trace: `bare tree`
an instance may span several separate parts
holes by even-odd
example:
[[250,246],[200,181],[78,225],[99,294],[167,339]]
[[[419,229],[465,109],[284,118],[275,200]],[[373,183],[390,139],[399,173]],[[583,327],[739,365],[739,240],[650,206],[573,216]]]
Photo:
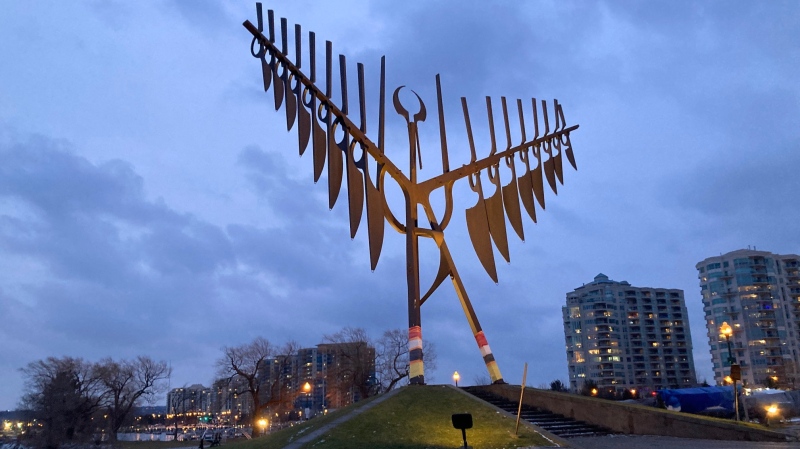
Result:
[[[375,378],[375,348],[364,329],[347,327],[334,334],[323,336],[324,344],[317,346],[320,350],[333,352],[336,361],[334,365],[328,367],[329,394],[334,398],[332,402],[340,406],[351,402],[353,393],[357,392],[361,399],[369,397],[376,391]],[[334,395],[338,395],[337,399]]]
[[20,370],[25,378],[24,394],[22,398],[22,407],[33,410],[36,417],[42,421],[43,429],[37,442],[48,448],[56,448],[63,443],[73,443],[91,440],[94,429],[91,416],[101,408],[104,398],[104,391],[97,366],[80,358],[65,357],[61,358],[50,357],[44,360],[32,362]]
[[473,379],[473,384],[479,386],[488,385],[492,384],[492,382],[488,375],[484,374],[479,374],[481,375],[475,375]]
[[[377,343],[376,364],[376,373],[381,392],[389,391],[401,384],[401,382],[408,379],[409,369],[409,361],[408,338],[407,332],[402,329],[386,330]],[[435,346],[432,342],[424,341],[423,346],[423,351],[425,358],[425,364],[426,374],[435,371],[437,358]]]
[[224,347],[222,356],[217,360],[216,364],[219,376],[227,379],[237,388],[236,395],[249,394],[252,400],[252,409],[250,415],[252,426],[255,430],[259,414],[262,408],[262,392],[263,378],[267,372],[265,368],[269,359],[274,356],[274,351],[270,342],[262,337],[257,337],[252,342],[234,347]]
[[171,370],[165,361],[157,362],[146,356],[140,356],[133,360],[124,360],[117,362],[109,358],[102,360],[98,365],[100,379],[105,391],[105,407],[107,411],[111,441],[115,441],[117,432],[129,415],[133,407],[140,404],[142,400],[151,403],[157,394],[164,392],[167,386],[165,381],[170,377]]

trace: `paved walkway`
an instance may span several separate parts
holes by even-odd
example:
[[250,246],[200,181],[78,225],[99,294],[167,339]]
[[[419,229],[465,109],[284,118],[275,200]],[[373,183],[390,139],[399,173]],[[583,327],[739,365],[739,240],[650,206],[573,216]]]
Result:
[[285,446],[283,449],[299,449],[304,445],[320,437],[333,428],[363,413],[391,397],[398,393],[401,389],[397,388],[387,393],[386,393],[367,404],[362,406],[351,412],[319,428],[308,434],[304,435]]
[[573,438],[568,440],[569,444],[577,449],[671,449],[675,448],[684,449],[779,449],[800,448],[800,442],[756,442],[738,441],[693,439],[658,436],[645,436],[611,435],[612,436]]

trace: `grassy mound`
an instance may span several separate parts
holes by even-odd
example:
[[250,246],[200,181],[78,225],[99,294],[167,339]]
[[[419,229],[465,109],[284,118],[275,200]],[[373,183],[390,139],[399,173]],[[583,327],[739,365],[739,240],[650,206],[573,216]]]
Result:
[[460,431],[452,427],[451,414],[468,412],[472,414],[474,427],[467,431],[468,444],[476,449],[512,448],[551,445],[548,441],[524,426],[520,426],[519,436],[514,435],[515,420],[506,417],[480,401],[445,386],[413,386],[404,388],[400,393],[359,416],[338,426],[306,447],[318,449],[350,449],[355,448],[392,449],[457,448],[463,445]]
[[[303,447],[317,449],[454,449],[464,446],[460,430],[452,428],[451,415],[455,413],[472,413],[474,428],[467,430],[468,444],[475,449],[509,449],[536,446],[550,446],[550,442],[523,425],[519,429],[519,435],[514,435],[515,419],[506,417],[477,399],[445,386],[409,386],[403,388],[399,393],[359,415],[333,428]],[[278,449],[371,402],[367,400],[327,415],[253,440],[230,442],[223,445],[221,449]]]

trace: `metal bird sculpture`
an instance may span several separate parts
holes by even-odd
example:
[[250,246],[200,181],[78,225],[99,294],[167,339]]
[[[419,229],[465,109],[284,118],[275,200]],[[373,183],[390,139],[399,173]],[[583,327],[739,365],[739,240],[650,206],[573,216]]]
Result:
[[[517,236],[524,240],[521,209],[536,223],[536,203],[545,210],[544,180],[556,194],[558,184],[563,184],[563,156],[577,170],[570,137],[579,125],[567,126],[562,105],[555,99],[552,104],[553,126],[551,130],[547,101],[532,100],[533,137],[528,140],[522,99],[516,102],[521,138],[516,145],[512,137],[507,100],[501,97],[506,146],[498,152],[492,99],[486,96],[486,108],[491,144],[488,156],[478,158],[466,97],[461,100],[470,154],[469,162],[456,169],[450,170],[440,76],[436,76],[437,107],[442,163],[442,174],[421,182],[417,180],[417,166],[422,164],[418,128],[427,118],[427,109],[422,99],[414,92],[419,107],[412,113],[401,103],[399,94],[404,85],[393,92],[392,105],[406,123],[409,146],[409,172],[407,177],[385,154],[385,58],[381,58],[377,143],[368,138],[364,66],[357,63],[359,125],[350,120],[346,57],[340,54],[338,60],[339,102],[333,100],[334,77],[332,42],[325,42],[325,88],[318,86],[315,32],[308,32],[308,75],[301,69],[303,60],[302,33],[300,25],[294,25],[294,60],[289,59],[287,19],[280,18],[280,49],[277,42],[274,13],[269,9],[265,31],[261,4],[257,2],[257,26],[246,20],[243,25],[252,34],[251,55],[260,60],[264,92],[272,89],[275,111],[284,108],[288,130],[297,129],[300,156],[311,146],[314,182],[319,181],[327,161],[328,207],[333,208],[338,200],[344,177],[347,194],[351,238],[356,236],[365,208],[371,270],[377,266],[383,245],[385,222],[406,237],[409,320],[409,379],[412,384],[424,384],[424,373],[420,308],[447,277],[451,279],[493,383],[502,383],[503,379],[443,235],[454,213],[453,188],[457,181],[466,177],[476,196],[476,204],[465,211],[467,229],[478,259],[493,281],[498,282],[493,247],[506,261],[510,261],[506,218]],[[421,295],[419,275],[419,237],[430,238],[439,248],[439,269],[429,289]],[[388,206],[385,195],[387,174],[403,192],[405,201],[404,220],[399,220]],[[445,200],[444,212],[438,217],[431,205],[431,194],[441,189]],[[424,211],[426,226],[420,226],[418,206]],[[371,160],[376,163],[374,173],[369,170]]]

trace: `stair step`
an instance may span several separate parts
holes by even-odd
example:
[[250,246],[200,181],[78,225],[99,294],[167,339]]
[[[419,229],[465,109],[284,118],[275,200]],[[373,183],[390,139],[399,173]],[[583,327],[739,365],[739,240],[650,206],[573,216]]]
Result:
[[[570,418],[544,410],[524,405],[521,412],[521,418],[546,430],[560,437],[565,438],[592,436],[604,436],[612,433],[610,430]],[[482,391],[473,389],[473,387],[467,387],[462,389],[480,399],[508,412],[516,415],[519,409],[517,403],[496,396]]]

